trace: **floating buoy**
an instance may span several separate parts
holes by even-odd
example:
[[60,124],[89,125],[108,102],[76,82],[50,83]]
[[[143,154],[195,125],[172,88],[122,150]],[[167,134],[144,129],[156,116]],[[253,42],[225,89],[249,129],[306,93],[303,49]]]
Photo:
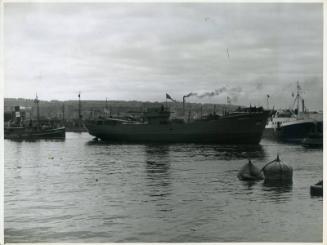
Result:
[[240,180],[249,181],[253,181],[260,180],[264,179],[263,175],[259,169],[249,160],[249,162],[242,167],[237,176]]
[[323,182],[322,180],[320,181],[314,185],[310,186],[310,194],[313,196],[323,196]]
[[284,163],[280,160],[279,156],[278,154],[276,159],[266,164],[262,169],[266,183],[272,182],[275,183],[292,183],[293,171],[292,167],[291,167]]

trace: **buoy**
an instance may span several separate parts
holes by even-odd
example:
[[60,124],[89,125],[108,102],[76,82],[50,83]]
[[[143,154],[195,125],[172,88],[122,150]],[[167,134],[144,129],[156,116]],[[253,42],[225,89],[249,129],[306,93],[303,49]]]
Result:
[[280,160],[279,156],[278,154],[276,159],[266,164],[262,169],[266,183],[272,182],[277,183],[292,183],[293,171],[292,167],[291,167],[284,163]]
[[310,186],[310,192],[311,196],[323,196],[323,182],[322,180],[320,181],[314,185]]
[[263,175],[259,169],[249,160],[249,162],[242,167],[237,176],[240,180],[249,181],[253,181],[260,180],[264,179]]

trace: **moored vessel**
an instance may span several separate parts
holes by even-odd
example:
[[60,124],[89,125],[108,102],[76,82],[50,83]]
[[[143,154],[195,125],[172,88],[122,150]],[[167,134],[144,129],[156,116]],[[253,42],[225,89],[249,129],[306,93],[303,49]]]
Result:
[[13,120],[8,122],[4,127],[4,139],[23,140],[48,139],[65,139],[65,127],[56,124],[50,121],[46,122],[40,120],[39,109],[39,101],[36,96],[35,102],[37,106],[37,120],[32,120],[31,113],[27,119],[27,111],[19,106],[15,106]]
[[64,127],[60,127],[54,128],[45,126],[41,128],[35,127],[18,127],[12,126],[10,127],[5,127],[4,130],[4,138],[7,139],[24,140],[45,139],[64,139],[65,137],[65,129]]
[[[266,126],[264,133],[264,137],[284,142],[297,143],[311,142],[315,144],[321,142],[322,144],[323,128],[323,123],[322,114],[314,113],[308,111],[305,106],[304,101],[300,94],[301,87],[297,83],[297,93],[293,105],[298,104],[295,110],[291,109],[285,110],[279,110],[275,113],[274,113]],[[300,101],[302,105],[302,111],[300,111]]]

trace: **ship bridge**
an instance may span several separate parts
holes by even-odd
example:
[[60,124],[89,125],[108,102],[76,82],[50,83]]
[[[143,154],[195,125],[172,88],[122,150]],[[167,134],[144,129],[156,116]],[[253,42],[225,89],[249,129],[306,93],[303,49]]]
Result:
[[169,122],[170,115],[170,111],[162,105],[160,108],[148,108],[146,112],[144,112],[144,119],[150,124],[168,124]]

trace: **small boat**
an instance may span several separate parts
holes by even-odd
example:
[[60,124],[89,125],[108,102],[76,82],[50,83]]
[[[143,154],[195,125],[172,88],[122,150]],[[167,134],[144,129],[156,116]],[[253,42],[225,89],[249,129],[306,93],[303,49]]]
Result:
[[264,179],[263,175],[259,169],[249,160],[249,162],[242,167],[237,176],[240,180],[249,181],[263,180]]
[[52,128],[50,127],[5,127],[4,130],[4,139],[24,140],[43,139],[61,139],[65,138],[65,127]]
[[314,185],[310,186],[310,192],[311,196],[323,196],[323,182],[322,180],[320,181]]
[[[39,101],[37,97],[34,102],[37,104],[37,120],[36,122],[32,120],[31,112],[26,111],[19,106],[15,106],[15,109],[13,113],[15,115],[12,121],[8,122],[8,123],[4,128],[4,139],[23,140],[48,139],[65,139],[65,127],[61,127],[52,122],[44,123],[46,122],[41,122],[39,112]],[[27,114],[29,114],[29,121],[27,115]]]

